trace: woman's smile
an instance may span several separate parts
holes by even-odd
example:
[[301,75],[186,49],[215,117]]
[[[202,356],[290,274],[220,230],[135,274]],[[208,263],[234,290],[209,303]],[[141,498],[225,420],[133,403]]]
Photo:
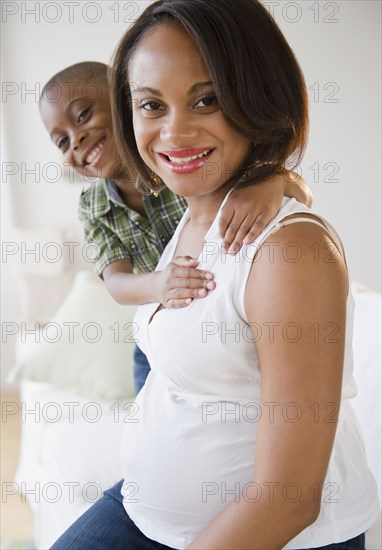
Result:
[[161,162],[170,170],[177,173],[188,173],[193,172],[204,166],[211,157],[215,149],[213,148],[199,148],[195,149],[185,149],[181,150],[159,151],[157,154]]

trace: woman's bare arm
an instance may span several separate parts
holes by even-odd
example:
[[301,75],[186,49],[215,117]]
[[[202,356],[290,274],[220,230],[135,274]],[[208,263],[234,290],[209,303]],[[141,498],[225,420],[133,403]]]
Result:
[[[252,482],[261,488],[261,498],[252,502],[242,496],[239,502],[231,502],[191,544],[189,549],[241,549],[280,549],[318,517],[323,486],[335,434],[341,394],[348,282],[345,264],[330,239],[322,229],[312,223],[297,223],[284,228],[270,238],[272,246],[263,245],[262,254],[253,265],[246,289],[245,306],[249,322],[262,329],[262,336],[256,343],[261,369],[261,399],[262,415],[258,427],[255,454],[256,466]],[[295,262],[295,252],[301,249],[301,257]],[[258,338],[258,328],[253,330],[254,338]]]

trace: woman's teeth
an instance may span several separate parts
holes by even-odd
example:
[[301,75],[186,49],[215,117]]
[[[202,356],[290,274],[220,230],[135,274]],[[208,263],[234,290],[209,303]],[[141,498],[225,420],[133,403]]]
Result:
[[104,143],[102,142],[98,144],[97,144],[89,154],[84,161],[88,164],[94,162],[103,148],[104,147]]
[[188,162],[202,158],[210,154],[212,150],[208,150],[200,154],[189,157],[179,158],[168,156],[169,160],[173,163],[178,164],[188,163]]

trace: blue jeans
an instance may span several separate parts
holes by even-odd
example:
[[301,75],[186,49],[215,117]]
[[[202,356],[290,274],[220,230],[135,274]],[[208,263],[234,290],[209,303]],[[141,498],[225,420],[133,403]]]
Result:
[[138,346],[135,346],[134,355],[134,376],[135,390],[137,395],[142,388],[151,369],[148,361],[146,355],[142,352]]
[[339,543],[328,545],[314,550],[365,550],[365,532],[356,537],[347,541]]
[[123,506],[123,498],[121,494],[122,480],[104,493],[103,497],[92,506],[79,518],[66,531],[52,546],[50,550],[175,550],[148,538],[140,531],[129,517]]
[[[123,479],[109,490],[105,491],[103,497],[84,513],[52,546],[50,550],[175,550],[167,546],[147,538],[137,527],[129,517],[123,506],[123,498],[121,491]],[[333,544],[315,549],[316,550],[365,550],[365,535],[362,534],[346,542]]]

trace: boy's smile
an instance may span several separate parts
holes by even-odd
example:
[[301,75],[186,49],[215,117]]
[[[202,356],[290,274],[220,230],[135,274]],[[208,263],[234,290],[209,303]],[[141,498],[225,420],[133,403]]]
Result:
[[58,86],[60,91],[59,98],[50,101],[49,94],[41,101],[40,108],[41,116],[54,144],[60,149],[66,162],[85,176],[92,177],[116,178],[119,172],[118,168],[119,162],[113,137],[109,93],[106,83],[93,83],[97,88],[96,98],[86,93],[89,89],[88,85],[76,83],[76,87],[63,84]]
[[95,164],[95,165],[99,162],[101,155],[102,157],[101,153],[103,153],[105,141],[105,138],[100,138],[102,139],[98,141],[95,146],[90,148],[90,153],[85,152],[87,153],[83,156],[85,157],[83,165],[84,164]]

